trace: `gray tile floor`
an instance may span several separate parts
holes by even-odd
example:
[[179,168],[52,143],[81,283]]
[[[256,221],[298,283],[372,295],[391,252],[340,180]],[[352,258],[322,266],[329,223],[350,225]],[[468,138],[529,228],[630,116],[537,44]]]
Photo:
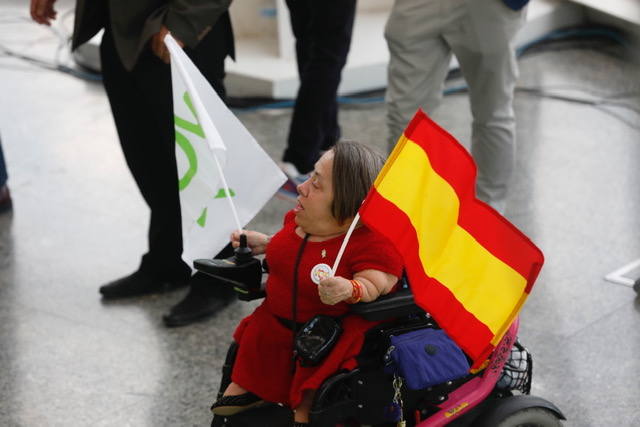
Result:
[[[1,56],[0,61],[0,127],[15,205],[13,214],[0,216],[0,426],[162,426],[208,425],[210,404],[217,385],[222,359],[236,322],[251,311],[253,304],[233,304],[213,319],[188,327],[169,330],[162,326],[160,316],[182,297],[184,291],[108,304],[101,302],[97,292],[99,284],[134,270],[144,249],[148,213],[124,164],[102,86]],[[522,315],[521,339],[535,355],[533,392],[554,402],[567,414],[569,426],[640,426],[640,302],[631,288],[603,281],[605,274],[640,256],[640,145],[639,114],[609,104],[596,107],[518,93],[516,104],[519,143],[518,166],[507,215],[545,251],[546,264]],[[596,49],[561,49],[540,51],[522,58],[520,85],[542,87],[569,95],[594,98],[640,90],[640,66],[611,54],[618,51],[598,44]],[[0,5],[0,44],[52,59],[58,41],[47,30],[14,17],[25,16],[26,2],[12,1]],[[342,107],[341,118],[344,136],[384,147],[384,104]],[[236,114],[275,159],[282,153],[291,110],[263,110]],[[466,94],[447,97],[434,118],[463,142],[468,141],[470,119]],[[289,204],[274,197],[251,225],[258,229],[275,232]],[[637,98],[617,98],[615,102],[637,102]],[[68,9],[71,3],[62,0],[60,10]]]

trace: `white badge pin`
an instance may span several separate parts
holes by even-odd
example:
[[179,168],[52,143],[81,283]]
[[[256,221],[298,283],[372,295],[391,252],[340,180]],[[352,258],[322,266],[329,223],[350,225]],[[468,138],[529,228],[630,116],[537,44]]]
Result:
[[320,282],[320,281],[328,277],[330,277],[331,273],[331,268],[328,264],[321,263],[314,266],[311,271],[311,279],[317,286]]

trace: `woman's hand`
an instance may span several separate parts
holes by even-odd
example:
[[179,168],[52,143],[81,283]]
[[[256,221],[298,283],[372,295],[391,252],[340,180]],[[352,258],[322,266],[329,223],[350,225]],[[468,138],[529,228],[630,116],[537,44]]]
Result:
[[325,304],[330,305],[334,305],[340,302],[351,298],[353,291],[353,287],[350,281],[342,277],[337,276],[335,277],[329,277],[321,280],[318,286],[318,290],[321,301]]
[[252,251],[254,255],[264,254],[267,246],[270,241],[271,237],[263,233],[258,232],[249,230],[237,230],[232,233],[230,238],[232,246],[235,248],[239,247],[240,243],[240,235],[244,233],[247,237],[247,245]]

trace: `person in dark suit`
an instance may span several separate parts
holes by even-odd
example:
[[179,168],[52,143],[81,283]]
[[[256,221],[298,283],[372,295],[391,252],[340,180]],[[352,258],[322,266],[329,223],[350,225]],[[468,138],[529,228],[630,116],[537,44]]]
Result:
[[[223,99],[226,93],[223,84],[225,57],[234,55],[233,35],[228,10],[231,0],[209,0],[205,2],[194,0],[107,0],[99,1],[77,0],[72,49],[76,48],[91,39],[100,29],[104,29],[100,51],[103,80],[124,155],[130,170],[151,212],[148,239],[148,252],[143,255],[139,268],[131,274],[100,287],[103,298],[112,299],[166,291],[187,284],[191,275],[191,268],[180,258],[183,249],[175,147],[175,140],[169,55],[163,40],[169,31]],[[31,16],[38,23],[49,25],[56,16],[53,0],[31,0]],[[224,305],[231,297],[225,291],[224,295],[208,295],[208,299],[196,298],[201,306],[206,302],[207,307],[187,307],[188,315],[192,317],[196,308],[210,312]],[[202,283],[195,275],[191,282]]]

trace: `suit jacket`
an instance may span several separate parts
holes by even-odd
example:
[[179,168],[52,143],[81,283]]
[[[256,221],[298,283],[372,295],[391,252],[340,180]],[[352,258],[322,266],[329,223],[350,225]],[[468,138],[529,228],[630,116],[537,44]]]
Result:
[[[216,23],[227,10],[232,0],[77,0],[72,49],[76,48],[87,41],[108,24],[111,28],[117,51],[124,66],[129,70],[133,69],[140,53],[145,47],[149,39],[158,32],[163,24],[180,40],[188,47],[195,48],[204,32]],[[233,46],[232,42],[228,53],[233,56]]]

